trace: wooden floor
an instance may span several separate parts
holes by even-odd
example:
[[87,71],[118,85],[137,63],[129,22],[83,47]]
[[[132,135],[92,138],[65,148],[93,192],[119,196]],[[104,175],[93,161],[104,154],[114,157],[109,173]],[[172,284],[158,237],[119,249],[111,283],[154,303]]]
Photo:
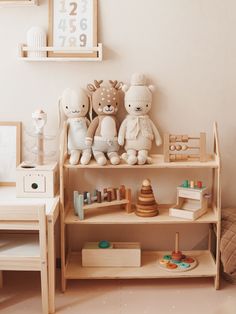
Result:
[[[66,314],[73,314],[77,313],[84,314],[152,314],[160,313],[191,314],[236,314],[236,286],[222,281],[222,289],[218,291],[215,290],[211,278],[194,278],[190,279],[165,279],[121,280],[69,280],[67,292],[63,295],[57,288],[56,299],[56,303],[57,313]],[[0,313],[15,314],[37,314],[41,313],[40,286],[39,274],[30,272],[6,272],[4,276],[5,283],[4,287],[0,292]]]

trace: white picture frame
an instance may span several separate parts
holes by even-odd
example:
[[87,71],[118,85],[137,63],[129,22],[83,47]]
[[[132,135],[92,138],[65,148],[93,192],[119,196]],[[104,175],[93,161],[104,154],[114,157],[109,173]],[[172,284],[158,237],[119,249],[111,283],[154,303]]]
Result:
[[20,164],[21,160],[21,122],[0,122],[0,186],[14,186],[16,183],[16,167]]
[[78,58],[97,57],[97,52],[91,51],[81,52],[77,51],[82,48],[83,49],[97,47],[97,0],[49,0],[49,21],[48,46],[62,49],[58,51],[50,51],[48,54],[49,57],[73,57]]

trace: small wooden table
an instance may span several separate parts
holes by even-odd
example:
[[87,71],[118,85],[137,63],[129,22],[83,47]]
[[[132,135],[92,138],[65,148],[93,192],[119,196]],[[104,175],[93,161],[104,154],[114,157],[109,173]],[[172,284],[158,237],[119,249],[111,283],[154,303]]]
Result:
[[[13,206],[22,205],[45,205],[46,209],[47,225],[47,234],[48,256],[48,274],[49,294],[48,298],[49,302],[49,313],[55,313],[55,268],[56,270],[55,263],[55,239],[54,230],[55,224],[59,215],[59,196],[52,198],[16,198],[16,187],[0,187],[0,205],[15,205]],[[21,230],[24,231],[24,229]]]

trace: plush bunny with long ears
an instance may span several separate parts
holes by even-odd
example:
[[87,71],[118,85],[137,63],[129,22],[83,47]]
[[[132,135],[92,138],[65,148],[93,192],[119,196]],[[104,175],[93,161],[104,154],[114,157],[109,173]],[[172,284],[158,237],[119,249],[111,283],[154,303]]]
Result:
[[115,81],[109,81],[110,85],[102,85],[103,81],[96,81],[95,79],[94,84],[88,84],[87,87],[91,94],[92,107],[94,111],[97,115],[92,121],[88,129],[86,141],[87,145],[92,146],[93,155],[97,163],[102,166],[107,163],[106,154],[110,161],[114,165],[119,164],[120,160],[118,153],[119,148],[117,136],[118,134],[118,124],[116,116],[120,104],[123,100],[121,96],[122,91],[120,91],[122,84]]
[[151,85],[146,85],[146,77],[142,74],[136,73],[132,75],[131,84],[129,88],[124,84],[122,88],[125,93],[125,107],[128,114],[122,123],[119,131],[118,142],[121,146],[125,145],[126,152],[121,157],[126,160],[128,164],[132,165],[137,163],[140,164],[151,163],[151,159],[148,155],[149,151],[150,150],[154,139],[157,146],[161,145],[162,141],[159,133],[155,125],[149,117],[148,112],[150,111],[152,103],[152,92],[155,88]]
[[86,117],[89,111],[89,100],[88,96],[84,90],[80,88],[77,92],[69,88],[66,88],[63,92],[59,100],[59,104],[60,118],[63,112],[67,119],[68,141],[68,153],[70,156],[69,162],[73,165],[77,164],[79,162],[84,165],[88,164],[91,158],[91,149],[85,143],[86,134],[89,126],[90,122]]

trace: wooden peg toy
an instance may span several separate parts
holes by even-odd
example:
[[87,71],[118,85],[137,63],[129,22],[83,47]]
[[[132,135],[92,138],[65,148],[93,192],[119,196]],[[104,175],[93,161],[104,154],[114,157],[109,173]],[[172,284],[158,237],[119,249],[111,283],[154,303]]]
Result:
[[162,269],[167,271],[174,272],[181,272],[188,271],[194,268],[198,265],[197,259],[195,257],[191,256],[187,256],[180,251],[179,248],[179,232],[176,232],[175,237],[175,247],[174,251],[170,254],[166,254],[159,259],[159,264]]
[[181,251],[179,251],[179,234],[180,233],[176,232],[175,237],[175,250],[173,251],[171,256],[173,260],[179,261],[181,260],[183,255]]
[[82,220],[84,219],[84,211],[90,209],[101,207],[107,207],[120,205],[123,209],[124,207],[127,213],[132,212],[131,199],[131,190],[123,185],[118,188],[114,188],[112,187],[103,189],[103,196],[101,191],[95,189],[92,194],[86,190],[82,193],[77,192],[79,191],[74,191],[73,198],[74,207],[75,211],[75,215],[79,216],[79,219]]

